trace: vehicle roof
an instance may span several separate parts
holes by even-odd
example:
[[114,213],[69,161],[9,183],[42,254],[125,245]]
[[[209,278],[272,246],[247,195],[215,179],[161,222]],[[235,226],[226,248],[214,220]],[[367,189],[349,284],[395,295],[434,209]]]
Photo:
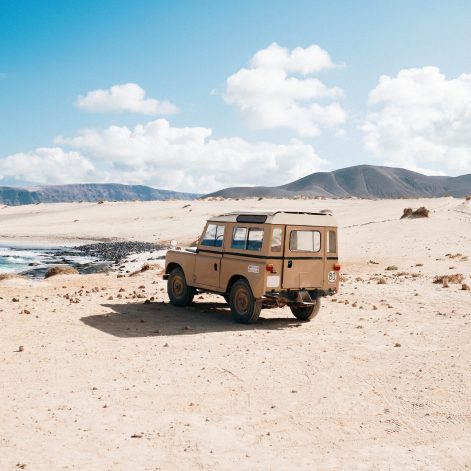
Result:
[[337,226],[337,223],[333,215],[327,210],[317,212],[299,211],[266,211],[250,211],[232,212],[209,218],[210,222],[234,222],[260,224],[280,224],[295,225],[318,226]]

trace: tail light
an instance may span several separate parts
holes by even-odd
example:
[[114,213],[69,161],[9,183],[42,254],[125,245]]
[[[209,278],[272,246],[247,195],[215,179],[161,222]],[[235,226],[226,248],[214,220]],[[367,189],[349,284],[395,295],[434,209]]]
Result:
[[276,271],[273,264],[267,264],[266,267],[266,271],[273,274],[274,273],[276,273]]
[[336,263],[335,263],[333,267],[334,270],[336,271],[340,271],[341,267],[340,264]]

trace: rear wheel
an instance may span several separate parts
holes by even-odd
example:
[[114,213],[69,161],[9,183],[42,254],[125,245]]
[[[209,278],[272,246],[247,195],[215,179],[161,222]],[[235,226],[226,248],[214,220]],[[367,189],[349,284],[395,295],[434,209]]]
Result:
[[233,284],[230,294],[230,306],[233,319],[237,322],[248,324],[257,321],[262,307],[262,300],[256,300],[248,283],[246,280],[239,280]]
[[176,268],[171,271],[168,279],[167,286],[168,295],[171,303],[176,306],[185,306],[190,305],[192,301],[195,294],[194,288],[188,286],[186,282],[185,276],[183,272],[180,268]]
[[291,305],[290,308],[293,314],[297,319],[301,320],[308,321],[315,317],[318,313],[320,309],[321,305],[321,297],[314,299],[314,304],[310,306],[295,306]]

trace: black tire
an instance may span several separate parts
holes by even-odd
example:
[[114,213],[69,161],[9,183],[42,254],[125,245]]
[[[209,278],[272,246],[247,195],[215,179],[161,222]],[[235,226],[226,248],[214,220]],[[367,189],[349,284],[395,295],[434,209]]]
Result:
[[249,284],[246,280],[237,280],[232,287],[230,293],[230,306],[233,319],[237,322],[240,323],[248,324],[256,322],[260,314],[262,307],[262,300],[256,300],[253,294]]
[[228,304],[230,305],[230,294],[231,293],[222,295],[225,300],[227,303]]
[[318,313],[320,309],[321,305],[321,297],[314,299],[314,305],[305,307],[297,306],[289,306],[294,316],[299,320],[308,321],[314,318]]
[[193,300],[195,293],[195,289],[187,285],[186,281],[185,276],[181,268],[175,268],[170,272],[167,284],[167,290],[170,301],[172,305],[179,306],[186,306],[190,304]]

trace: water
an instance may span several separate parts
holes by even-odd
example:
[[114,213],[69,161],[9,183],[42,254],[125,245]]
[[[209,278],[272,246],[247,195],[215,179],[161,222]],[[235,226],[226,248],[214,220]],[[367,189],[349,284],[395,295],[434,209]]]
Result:
[[96,262],[97,258],[85,256],[77,251],[68,248],[60,247],[44,247],[8,246],[0,245],[0,274],[5,273],[18,273],[27,272],[31,276],[42,276],[51,265],[63,264],[67,264],[75,267]]

